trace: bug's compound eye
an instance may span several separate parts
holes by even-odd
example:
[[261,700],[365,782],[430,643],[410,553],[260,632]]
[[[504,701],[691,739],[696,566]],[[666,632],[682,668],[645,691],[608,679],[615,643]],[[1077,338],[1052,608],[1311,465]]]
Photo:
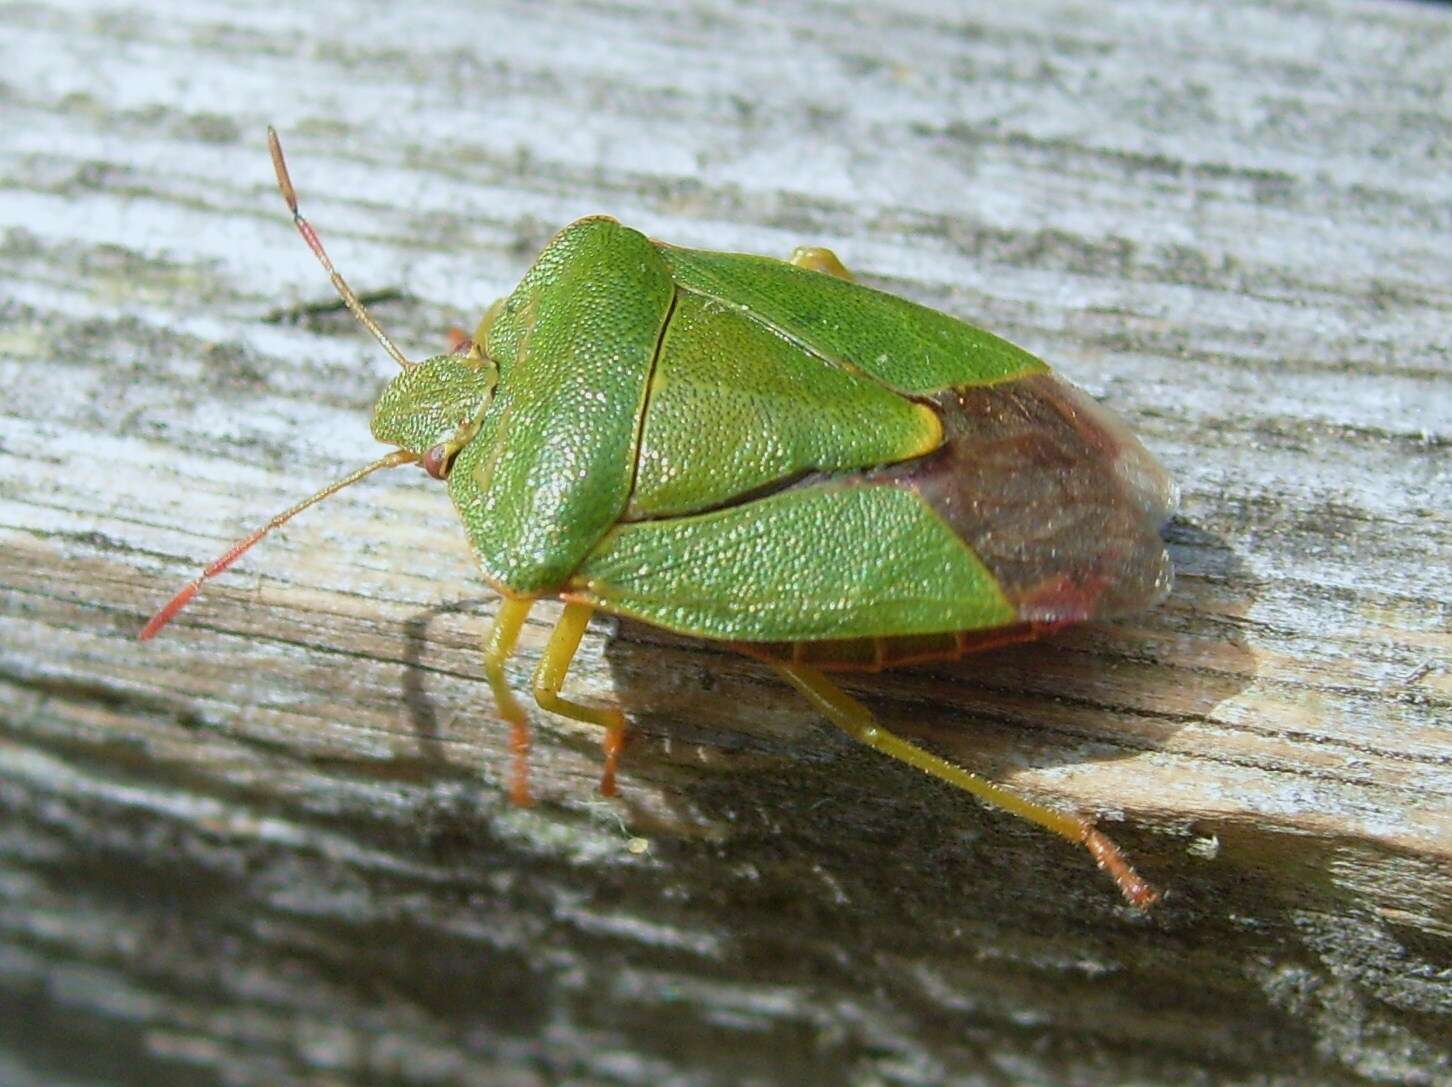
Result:
[[421,459],[419,463],[428,474],[436,479],[446,479],[452,467],[454,455],[447,445],[441,443],[430,448]]

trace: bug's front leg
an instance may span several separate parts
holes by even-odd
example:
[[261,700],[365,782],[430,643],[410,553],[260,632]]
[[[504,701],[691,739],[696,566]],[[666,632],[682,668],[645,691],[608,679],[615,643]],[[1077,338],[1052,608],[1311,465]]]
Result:
[[824,247],[806,246],[797,246],[788,260],[791,264],[837,277],[850,282],[854,281],[854,277],[832,250]]
[[527,765],[529,746],[528,724],[525,712],[509,686],[504,671],[505,664],[515,649],[521,629],[534,603],[536,598],[506,598],[501,603],[483,647],[485,673],[494,695],[499,714],[511,727],[511,747],[514,763],[511,785],[511,799],[518,805],[528,805],[531,801],[528,788]]
[[895,735],[880,726],[869,709],[836,686],[826,675],[811,666],[772,662],[774,666],[826,716],[851,736],[883,753],[900,760],[972,794],[986,802],[1043,827],[1087,849],[1100,867],[1114,879],[1126,900],[1143,910],[1155,902],[1160,894],[1134,871],[1115,844],[1086,819],[1041,805],[986,780]]
[[536,700],[542,708],[568,718],[598,725],[606,730],[602,742],[605,758],[599,790],[602,795],[614,795],[616,770],[625,739],[626,723],[623,714],[614,707],[593,707],[566,699],[559,694],[568,670],[594,609],[591,605],[570,602],[564,608],[534,675],[533,688]]

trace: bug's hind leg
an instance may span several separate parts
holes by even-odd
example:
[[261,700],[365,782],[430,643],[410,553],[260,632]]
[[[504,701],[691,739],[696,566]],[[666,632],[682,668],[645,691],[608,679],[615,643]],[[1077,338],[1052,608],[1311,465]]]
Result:
[[823,673],[807,665],[773,662],[774,666],[824,714],[847,733],[870,746],[968,792],[986,802],[1043,827],[1088,849],[1100,868],[1106,871],[1115,881],[1127,901],[1140,908],[1147,908],[1159,897],[1158,892],[1134,871],[1115,844],[1084,818],[1037,804],[939,757],[883,729],[869,710],[835,685]]
[[564,609],[534,675],[533,688],[536,700],[542,708],[568,718],[598,725],[606,730],[602,742],[605,758],[599,790],[602,795],[614,795],[616,770],[625,740],[626,726],[623,714],[617,708],[588,706],[562,697],[560,692],[566,675],[594,609],[586,604],[568,603]]
[[797,246],[788,260],[791,264],[837,277],[850,282],[855,279],[832,250],[824,247],[806,246]]
[[534,598],[506,598],[501,603],[483,647],[485,673],[494,695],[499,714],[511,727],[511,748],[514,760],[510,794],[513,802],[522,806],[531,802],[528,786],[529,731],[525,712],[509,686],[504,671],[504,665],[514,651],[521,628],[534,603]]

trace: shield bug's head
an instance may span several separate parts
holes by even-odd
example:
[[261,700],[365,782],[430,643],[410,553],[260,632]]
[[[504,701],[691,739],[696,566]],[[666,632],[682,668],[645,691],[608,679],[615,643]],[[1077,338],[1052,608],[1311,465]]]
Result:
[[420,463],[434,478],[446,478],[454,456],[473,436],[492,397],[498,372],[489,359],[473,354],[438,356],[409,367],[394,377],[376,404],[370,426],[375,439],[417,455]]
[[235,544],[207,566],[152,617],[138,635],[143,641],[154,637],[197,595],[204,583],[222,573],[262,539],[306,509],[379,470],[418,462],[437,478],[445,478],[454,455],[476,431],[497,383],[497,369],[478,349],[434,358],[418,363],[410,361],[376,323],[329,258],[313,226],[300,214],[296,193],[288,173],[276,131],[268,127],[269,146],[279,186],[298,231],[328,274],[342,301],[402,369],[402,373],[389,384],[374,411],[372,431],[380,440],[399,447],[393,452],[353,472],[279,514]]

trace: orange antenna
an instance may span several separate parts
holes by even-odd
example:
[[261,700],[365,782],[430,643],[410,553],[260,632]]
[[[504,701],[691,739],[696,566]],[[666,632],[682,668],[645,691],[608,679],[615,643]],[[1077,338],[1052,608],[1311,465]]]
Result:
[[400,449],[327,486],[312,496],[270,519],[267,523],[234,544],[220,556],[205,567],[200,575],[185,586],[147,622],[138,635],[139,639],[144,641],[152,638],[164,627],[192,600],[206,581],[220,574],[270,532],[284,524],[297,514],[376,471],[418,461],[418,455]]
[[300,213],[297,196],[287,169],[279,138],[274,128],[268,125],[269,148],[278,184],[300,234],[330,277],[333,286],[350,311],[374,337],[391,357],[404,369],[416,365],[405,356],[374,320],[329,258],[315,229]]

